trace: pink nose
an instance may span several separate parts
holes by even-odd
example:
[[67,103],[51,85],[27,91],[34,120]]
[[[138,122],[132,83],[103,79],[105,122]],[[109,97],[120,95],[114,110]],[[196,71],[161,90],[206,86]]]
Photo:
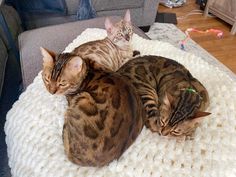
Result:
[[55,94],[57,90],[56,87],[52,86],[49,88],[49,92],[52,94]]
[[130,39],[129,35],[125,35],[125,38],[128,42]]

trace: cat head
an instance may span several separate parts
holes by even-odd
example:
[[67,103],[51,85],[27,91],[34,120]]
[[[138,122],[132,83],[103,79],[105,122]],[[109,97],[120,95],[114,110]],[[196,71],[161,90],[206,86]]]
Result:
[[86,74],[87,68],[86,70],[86,65],[82,59],[81,58],[70,53],[64,53],[57,55],[53,52],[48,50],[41,47],[41,53],[43,57],[43,70],[42,75],[43,81],[48,91],[52,94],[62,94],[64,95],[72,93],[78,89],[78,88],[81,84]]
[[173,96],[167,93],[165,95],[163,100],[165,108],[164,107],[165,112],[164,115],[162,115],[160,119],[160,123],[161,127],[160,134],[164,136],[191,136],[192,134],[199,125],[203,118],[212,113],[204,112],[199,110],[202,101],[203,101],[201,96],[193,89],[192,90],[186,89],[182,89],[184,90],[180,90],[179,98],[178,96],[176,101]]
[[115,24],[112,23],[109,18],[106,18],[105,22],[105,26],[107,33],[108,38],[116,45],[121,48],[126,46],[129,45],[132,38],[133,32],[133,30],[131,22],[130,12],[131,11],[127,10],[125,15],[123,19]]

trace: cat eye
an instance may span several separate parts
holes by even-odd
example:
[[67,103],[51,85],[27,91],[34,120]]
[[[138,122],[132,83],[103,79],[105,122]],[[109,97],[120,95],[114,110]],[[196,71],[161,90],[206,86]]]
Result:
[[181,134],[181,132],[179,131],[171,131],[171,133],[169,134],[176,136],[182,135]]
[[68,84],[64,83],[61,83],[60,82],[59,87],[64,87]]

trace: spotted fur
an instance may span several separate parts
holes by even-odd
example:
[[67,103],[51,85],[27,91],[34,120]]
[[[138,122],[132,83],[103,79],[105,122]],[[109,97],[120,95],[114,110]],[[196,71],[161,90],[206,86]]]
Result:
[[136,93],[133,86],[129,83],[125,77],[121,77],[118,73],[108,73],[100,71],[94,69],[94,63],[87,60],[83,60],[76,55],[67,53],[58,55],[52,55],[52,53],[42,48],[44,64],[42,76],[45,85],[48,91],[52,94],[65,94],[68,101],[68,107],[65,114],[65,119],[63,129],[63,138],[65,153],[72,162],[82,166],[102,166],[107,164],[113,160],[119,158],[123,153],[136,139],[143,127],[143,119],[145,114],[140,97]]
[[192,134],[200,122],[202,117],[210,114],[206,112],[202,112],[209,106],[209,100],[208,93],[205,87],[195,78],[191,74],[184,66],[173,60],[156,56],[143,56],[129,61],[119,69],[118,73],[128,78],[133,84],[141,98],[146,111],[146,118],[145,122],[146,126],[154,132],[157,132],[165,136],[167,135],[172,136],[193,135]]
[[131,42],[133,34],[133,30],[130,17],[130,11],[128,10],[125,15],[123,19],[115,24],[114,24],[107,18],[105,22],[106,32],[107,30],[107,36],[105,39],[88,42],[79,46],[79,47],[75,48],[72,53],[75,55],[77,55],[86,60],[88,59],[91,60],[96,61],[94,68],[96,68],[106,70],[110,70],[115,71],[119,69],[121,65],[127,61],[135,55],[137,55],[137,51],[133,51],[132,49]]

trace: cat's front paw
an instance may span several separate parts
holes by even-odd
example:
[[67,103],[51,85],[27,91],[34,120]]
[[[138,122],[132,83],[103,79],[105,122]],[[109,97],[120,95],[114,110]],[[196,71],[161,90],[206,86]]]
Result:
[[152,117],[150,118],[145,121],[145,126],[153,132],[155,132],[159,134],[160,136],[161,131],[161,127],[159,121],[160,120],[156,117]]
[[140,51],[134,50],[133,53],[133,57],[140,56],[141,55]]

